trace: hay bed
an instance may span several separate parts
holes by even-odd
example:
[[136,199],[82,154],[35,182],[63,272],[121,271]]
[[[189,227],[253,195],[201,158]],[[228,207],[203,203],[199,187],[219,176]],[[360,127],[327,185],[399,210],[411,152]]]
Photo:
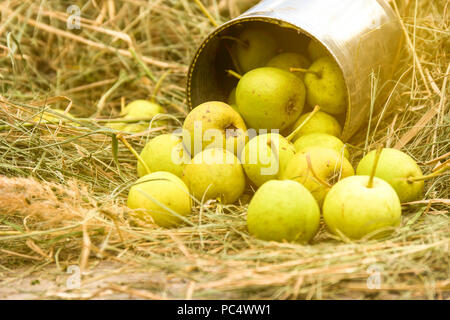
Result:
[[[196,47],[213,27],[192,0],[73,1],[41,2],[11,0],[0,5],[0,298],[79,299],[134,298],[163,299],[167,298],[318,299],[348,298],[357,299],[446,299],[450,298],[449,259],[448,174],[427,181],[424,201],[404,205],[404,220],[401,228],[387,239],[346,243],[332,237],[322,228],[310,246],[259,241],[248,236],[245,225],[246,206],[224,206],[213,202],[196,206],[189,225],[173,230],[130,224],[125,204],[128,186],[135,178],[135,160],[120,143],[117,160],[112,156],[114,143],[111,132],[87,119],[93,115],[104,118],[117,114],[122,101],[152,97],[157,80],[166,75],[157,98],[170,114],[181,121],[187,112],[185,102],[185,77],[188,65]],[[407,36],[397,86],[382,113],[373,116],[369,132],[362,130],[352,140],[353,164],[368,150],[379,144],[400,147],[418,161],[426,174],[445,161],[449,151],[448,78],[450,68],[449,7],[447,1],[397,0],[394,5],[401,17]],[[70,109],[81,120],[77,126],[63,118],[59,124],[34,123],[29,121],[46,107]],[[241,10],[234,0],[204,1],[213,16],[221,23]],[[144,134],[126,137],[139,150],[151,136],[174,130],[180,124],[174,119],[169,126],[153,129]],[[81,31],[66,29],[67,7],[75,1],[82,8]],[[67,289],[67,267],[78,265],[83,273],[81,289]],[[368,289],[369,268],[375,266],[381,271],[381,289]]]

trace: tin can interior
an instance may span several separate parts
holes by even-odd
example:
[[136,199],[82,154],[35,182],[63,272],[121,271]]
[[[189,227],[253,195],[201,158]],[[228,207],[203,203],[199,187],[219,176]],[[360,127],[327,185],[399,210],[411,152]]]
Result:
[[[299,30],[287,25],[283,25],[275,20],[267,19],[264,21],[261,20],[252,21],[244,21],[236,20],[228,23],[213,32],[202,44],[193,60],[189,71],[188,80],[188,104],[191,109],[207,101],[222,101],[226,102],[231,91],[236,87],[238,80],[227,73],[226,70],[235,70],[230,51],[234,41],[227,38],[229,37],[238,37],[239,33],[243,30],[247,28],[255,27],[269,31],[278,41],[280,45],[280,52],[296,52],[304,55],[308,57],[307,47],[311,38]],[[345,122],[345,114],[336,117],[343,127]],[[304,113],[311,110],[310,106],[305,105]]]

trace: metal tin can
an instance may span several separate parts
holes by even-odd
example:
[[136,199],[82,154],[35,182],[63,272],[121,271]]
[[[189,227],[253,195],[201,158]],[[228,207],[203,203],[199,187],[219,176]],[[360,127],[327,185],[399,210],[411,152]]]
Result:
[[212,32],[201,44],[194,57],[188,72],[187,97],[189,109],[207,101],[216,100],[225,100],[233,84],[224,72],[228,68],[232,68],[232,62],[222,40],[225,35],[232,34],[252,24],[258,24],[262,27],[272,29],[280,39],[293,46],[306,47],[307,39],[314,39],[322,44],[336,61],[342,71],[347,88],[348,103],[345,115],[341,120],[344,124],[342,139],[346,141],[366,122],[371,111],[383,100],[382,94],[376,92],[374,82],[378,83],[377,88],[385,86],[392,78],[401,43],[402,33],[398,19],[389,4],[382,0],[264,0],[240,16],[222,25]]

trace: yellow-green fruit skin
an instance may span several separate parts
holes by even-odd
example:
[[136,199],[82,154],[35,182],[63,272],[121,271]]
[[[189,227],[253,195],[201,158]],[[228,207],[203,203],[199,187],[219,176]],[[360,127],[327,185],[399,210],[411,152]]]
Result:
[[124,123],[114,122],[109,122],[105,124],[105,126],[111,129],[119,131],[123,131],[125,127]]
[[[413,158],[400,150],[389,148],[384,148],[381,153],[379,161],[376,169],[375,176],[389,183],[397,193],[402,203],[407,202],[414,201],[422,199],[424,192],[424,181],[407,182],[407,178],[419,178],[423,176],[422,171]],[[370,175],[373,167],[374,159],[375,161],[376,150],[373,150],[366,155],[357,166],[356,175]]]
[[232,48],[232,53],[234,54],[235,58],[238,63],[242,73],[246,73],[256,68],[262,67],[274,56],[275,56],[278,49],[278,45],[276,41],[270,33],[264,30],[253,28],[249,28],[240,33],[239,38],[242,41],[236,41]]
[[[211,101],[202,104],[193,109],[187,116],[183,125],[183,143],[192,156],[207,148],[224,148],[236,155],[240,153],[248,140],[246,124],[239,113],[226,103],[215,101]],[[234,130],[235,134],[227,134],[227,130]],[[196,147],[197,142],[197,151]]]
[[308,46],[308,51],[310,58],[314,61],[322,57],[330,56],[329,55],[329,53],[327,49],[321,44],[317,41],[315,40],[311,40]]
[[324,199],[330,188],[317,180],[314,176],[309,167],[307,159],[309,154],[311,166],[315,174],[321,179],[332,185],[339,179],[354,175],[354,169],[347,159],[334,150],[320,147],[313,147],[305,151],[301,151],[294,156],[288,164],[282,176],[282,179],[294,180],[302,184],[310,191],[321,207]]
[[134,209],[133,216],[145,222],[153,222],[162,227],[170,228],[179,225],[183,220],[172,213],[174,212],[181,216],[188,216],[191,212],[191,200],[188,189],[184,182],[176,176],[168,172],[156,172],[144,176],[137,180],[130,189],[128,197],[127,204],[130,209]]
[[337,115],[345,112],[347,105],[347,91],[344,78],[340,69],[336,62],[330,57],[322,57],[317,60],[310,66],[309,70],[320,73],[320,77],[313,73],[306,73],[304,80],[307,91],[307,103],[312,107],[317,105],[321,107],[322,110],[328,113]]
[[294,143],[295,150],[298,152],[301,151],[305,151],[312,147],[322,147],[331,149],[336,151],[340,154],[342,154],[348,159],[351,157],[344,143],[338,138],[332,135],[323,133],[312,133],[299,137]]
[[[157,115],[165,112],[163,108],[159,105],[153,102],[145,100],[135,100],[127,105],[122,111],[120,115],[127,120],[141,118],[146,118],[150,119]],[[137,133],[145,131],[150,128],[150,121],[143,121],[135,123],[123,123],[123,131],[133,133]],[[152,127],[157,127],[166,125],[166,121],[161,120],[157,120],[152,122]]]
[[[301,137],[301,136],[313,133],[323,133],[335,136],[339,138],[342,132],[342,128],[338,121],[332,116],[322,111],[318,111],[318,112],[314,114],[310,120],[308,120],[296,134],[293,139],[294,141]],[[295,123],[291,128],[291,131],[293,131],[303,123],[312,112],[309,112],[302,115]]]
[[[347,237],[351,239],[359,239],[371,233],[381,229],[386,229],[398,227],[401,222],[401,205],[398,197],[395,191],[387,182],[375,177],[373,187],[368,189],[369,176],[354,176],[343,179],[339,182],[328,192],[323,205],[323,218],[329,230],[335,234],[343,233]],[[381,233],[377,235],[382,237],[386,233]]]
[[301,79],[290,73],[281,69],[264,67],[253,70],[243,76],[237,85],[236,98],[240,113],[248,125],[254,129],[275,129],[284,130],[293,124],[301,114],[303,110],[305,102],[305,86]]
[[220,199],[223,204],[230,204],[235,202],[244,192],[246,181],[244,172],[241,163],[232,152],[221,149],[206,149],[195,156],[189,164],[185,165],[183,175],[183,179],[194,197],[198,200],[215,200]]
[[270,180],[278,179],[281,176],[290,160],[295,156],[295,148],[287,139],[278,134],[272,133],[267,134],[263,134],[255,137],[248,142],[242,152],[241,157],[241,161],[245,172],[249,179],[258,187]]
[[[267,63],[266,67],[270,67],[277,68],[284,70],[291,73],[291,68],[309,68],[311,62],[307,58],[300,54],[291,52],[286,52],[278,55],[273,58]],[[299,77],[303,80],[304,78],[304,73],[296,72],[295,75]]]
[[236,88],[237,87],[233,88],[229,95],[227,102],[228,105],[233,106],[231,105],[235,105],[237,104],[236,99]]
[[303,186],[299,183],[287,180],[283,181],[272,180],[262,185],[256,192],[248,207],[247,224],[249,232],[257,238],[269,241],[284,241],[306,243],[310,241],[318,231],[320,218],[320,210],[318,205],[311,193]]
[[[187,151],[183,149],[182,139],[172,134],[163,134],[152,139],[146,144],[140,155],[150,170],[151,172],[162,171],[169,172],[181,178],[183,171],[183,166],[190,161],[190,158]],[[137,168],[138,176],[141,177],[148,174],[143,164],[138,160]]]
[[[61,120],[71,125],[78,126],[80,125],[74,122],[67,122],[65,118],[54,115],[52,113],[48,112],[44,112],[41,114],[39,114],[32,118],[34,122],[51,123],[58,124]],[[63,116],[71,118],[75,118],[73,115],[68,112],[63,111],[65,110],[55,109],[51,109],[54,113],[59,114]]]
[[164,109],[159,105],[153,102],[145,100],[135,100],[125,106],[121,113],[121,116],[126,116],[138,118],[147,117],[152,117],[159,113],[163,113]]
[[237,105],[236,98],[236,86],[230,93],[227,102],[227,104],[231,106],[235,111],[239,113],[239,109]]

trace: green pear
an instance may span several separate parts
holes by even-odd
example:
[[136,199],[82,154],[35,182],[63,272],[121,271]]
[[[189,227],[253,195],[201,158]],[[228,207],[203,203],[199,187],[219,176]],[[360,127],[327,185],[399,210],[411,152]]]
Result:
[[347,95],[347,90],[344,78],[340,69],[336,62],[330,57],[322,57],[315,61],[310,67],[305,75],[304,79],[307,90],[307,103],[312,107],[319,105],[323,111],[332,114],[343,114],[346,110],[348,102]]
[[229,95],[227,102],[229,106],[235,105],[237,104],[236,99],[236,88],[237,87],[233,88]]
[[214,101],[210,101],[202,104],[193,109],[187,116],[183,125],[183,143],[192,156],[207,148],[225,148],[236,155],[240,154],[241,151],[248,139],[247,134],[247,129],[244,121],[238,112],[237,112],[229,105],[222,102]]
[[245,175],[240,162],[233,153],[223,149],[218,149],[210,148],[199,153],[185,166],[183,174],[183,180],[189,188],[192,194],[196,199],[201,200],[220,199],[223,204],[229,204],[233,203],[243,194],[246,183]]
[[347,159],[351,158],[349,152],[344,143],[338,138],[332,135],[324,133],[313,133],[304,135],[297,139],[294,143],[294,145],[296,152],[302,151],[306,151],[308,149],[312,147],[322,147],[331,149],[336,151],[340,154],[343,154]]
[[120,131],[124,131],[124,129],[126,125],[122,122],[108,122],[104,125],[107,127],[114,130]]
[[309,42],[308,49],[309,57],[314,61],[320,58],[324,57],[329,56],[329,52],[328,51],[322,44],[315,40],[311,39],[310,44]]
[[[123,127],[122,131],[129,133],[140,133],[150,129],[150,124],[151,123],[142,121],[142,122],[126,124]],[[162,122],[156,121],[158,122],[154,122],[153,124],[155,127],[159,127],[159,124]]]
[[278,134],[272,133],[267,134],[263,134],[255,137],[248,142],[244,148],[241,155],[241,159],[244,170],[250,180],[258,187],[270,180],[278,179],[282,174],[288,163],[295,156],[295,148],[287,139]]
[[294,181],[287,180],[283,181],[272,180],[263,184],[256,192],[248,207],[247,220],[248,231],[257,238],[270,241],[284,241],[306,243],[310,241],[318,231],[320,218],[320,210],[318,205],[311,193],[302,185]]
[[236,98],[236,86],[230,93],[227,102],[227,104],[231,106],[235,111],[239,112],[239,109],[237,105]]
[[303,184],[313,195],[319,204],[322,205],[323,200],[330,189],[336,182],[343,178],[354,175],[354,169],[348,160],[340,154],[334,150],[320,147],[314,147],[304,151],[300,151],[291,159],[283,173],[282,178],[296,181]]
[[394,189],[386,182],[378,178],[374,178],[372,187],[368,187],[370,176],[353,176],[344,179],[335,184],[328,193],[323,204],[323,214],[324,220],[328,228],[332,233],[337,234],[341,233],[351,239],[359,239],[371,233],[375,233],[380,230],[379,236],[384,235],[388,229],[398,227],[401,222],[401,205],[398,197]]
[[164,113],[164,109],[159,105],[153,102],[146,100],[135,100],[126,105],[123,109],[120,114],[122,117],[127,116],[138,118],[147,117],[152,117],[159,113]]
[[305,87],[301,79],[289,72],[275,68],[268,68],[266,67],[253,70],[244,75],[238,84],[236,94],[237,105],[242,116],[246,122],[251,128],[258,129],[278,129],[282,130],[292,125],[297,119],[303,111],[305,100]]
[[167,228],[177,226],[183,222],[182,217],[188,216],[191,212],[191,200],[188,188],[180,178],[168,172],[156,172],[144,176],[137,180],[130,189],[127,202],[127,206],[131,209],[134,209],[132,216],[146,222],[153,222],[162,227]]
[[[291,68],[309,68],[311,62],[307,58],[300,54],[291,52],[286,52],[278,55],[273,58],[267,63],[266,67],[278,68],[286,71],[291,72]],[[304,73],[294,73],[303,80],[304,78]]]
[[[121,117],[127,120],[136,119],[147,118],[149,119],[154,117],[158,114],[165,113],[164,109],[159,105],[153,102],[145,100],[135,100],[127,105],[120,114]],[[124,132],[137,133],[142,132],[148,130],[150,126],[150,121],[141,121],[136,123],[124,123],[122,128]],[[158,127],[163,126],[167,124],[167,122],[162,120],[157,120],[152,123],[152,127]]]
[[[332,116],[322,111],[318,111],[308,120],[296,134],[293,139],[294,141],[304,135],[315,133],[324,133],[332,135],[340,138],[342,132],[342,128],[338,121]],[[303,123],[307,119],[311,112],[309,112],[302,115],[295,123],[290,130],[293,131]]]
[[235,59],[239,65],[240,71],[244,74],[256,68],[263,67],[272,57],[276,55],[278,49],[278,45],[272,34],[264,30],[256,28],[247,28],[238,35],[239,41],[235,41],[232,50],[232,54],[234,55]]
[[[146,144],[141,153],[140,156],[147,165],[151,172],[160,171],[164,171],[169,172],[181,178],[183,171],[183,165],[190,161],[190,156],[183,146],[182,139],[172,134],[163,134],[152,139]],[[139,177],[141,177],[148,174],[143,164],[138,160],[137,169]]]
[[36,122],[47,123],[59,124],[60,121],[64,121],[62,122],[68,124],[75,126],[79,126],[79,124],[75,122],[67,121],[67,119],[63,117],[59,117],[58,115],[60,115],[70,118],[75,118],[71,113],[60,109],[51,109],[51,111],[57,114],[57,115],[54,114],[47,111],[45,111],[33,117],[32,121]]
[[[408,155],[400,150],[389,148],[384,148],[381,152],[380,158],[376,169],[375,176],[389,183],[394,189],[396,191],[401,202],[408,202],[422,199],[424,191],[424,181],[408,181],[408,178],[420,178],[424,176],[420,168],[414,160]],[[356,175],[370,175],[372,170],[376,154],[376,150],[373,150],[366,155],[357,166]]]

